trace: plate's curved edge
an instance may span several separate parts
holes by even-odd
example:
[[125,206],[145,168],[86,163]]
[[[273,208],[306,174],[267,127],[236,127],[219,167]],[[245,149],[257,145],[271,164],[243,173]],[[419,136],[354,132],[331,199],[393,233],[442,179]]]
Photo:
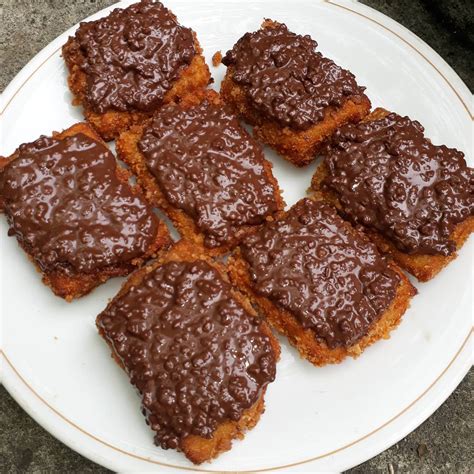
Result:
[[[116,462],[111,462],[107,457],[100,454],[100,449],[113,450],[111,458],[119,456],[129,456],[133,461],[150,462],[152,466],[160,466],[164,468],[176,470],[180,472],[223,472],[183,466],[176,466],[149,460],[122,450],[113,446],[81,428],[63,415],[53,407],[34,390],[16,369],[4,351],[0,349],[0,367],[2,376],[1,381],[3,386],[16,402],[43,428],[51,435],[74,451],[88,459],[104,467],[117,472],[123,471],[123,467]],[[40,415],[35,409],[35,401],[45,407],[44,415]],[[92,443],[94,448],[99,448],[92,452],[85,445]],[[85,442],[81,444],[76,441],[78,436]],[[24,386],[24,390],[17,387]],[[8,370],[3,370],[5,365]],[[9,373],[14,375],[5,375]]]
[[[426,405],[419,415],[411,419],[408,418],[402,429],[393,432],[393,434],[380,443],[380,447],[375,454],[360,456],[360,460],[355,463],[348,464],[340,469],[343,471],[355,467],[369,460],[388,449],[403,439],[416,429],[438,410],[441,406],[456,389],[468,373],[473,364],[472,351],[472,344],[471,337],[474,331],[472,327],[462,345],[449,364],[423,393],[414,401],[400,414],[400,418],[407,414],[417,403],[429,393],[439,381],[449,374],[452,380],[445,383],[444,387],[438,389],[438,395],[434,397],[432,402]],[[459,368],[452,368],[460,357],[464,357],[460,361]],[[395,419],[391,419],[384,427],[389,425]]]
[[[404,35],[409,37],[404,40],[410,45],[410,40],[418,44],[419,47],[423,48],[426,55],[431,56],[431,60],[436,62],[445,69],[445,72],[449,73],[450,79],[456,82],[456,86],[461,89],[462,101],[471,119],[474,119],[472,95],[464,82],[449,64],[430,46],[423,40],[407,28],[381,12],[369,6],[356,2],[348,0],[319,0],[320,2],[348,10],[350,12],[360,14],[365,11],[368,15],[372,16],[381,21],[383,26],[388,30],[394,33],[393,29],[398,30],[399,35]],[[59,50],[63,43],[63,38],[76,30],[78,23],[61,34],[33,57],[16,75],[0,95],[0,116],[4,113],[10,102],[23,86],[22,80],[25,76],[34,74],[42,65],[45,62]],[[132,0],[122,0],[91,15],[81,21],[90,21],[102,16],[107,12],[119,6],[128,4]],[[18,83],[21,83],[20,87],[16,87]],[[364,15],[369,19],[374,19]],[[31,73],[28,72],[33,69]]]
[[[346,0],[327,0],[328,4],[359,15],[377,23],[382,27],[399,37],[416,51],[435,68],[462,102],[465,109],[471,120],[474,120],[473,110],[474,106],[471,92],[465,83],[451,66],[427,43],[409,29],[383,13],[374,8],[356,1]],[[448,73],[449,80],[443,73]],[[454,81],[456,88],[449,81]],[[411,43],[416,43],[416,47]]]
[[[308,466],[322,459],[341,455],[346,457],[352,447],[356,446],[366,448],[357,455],[353,453],[350,461],[339,460],[337,470],[342,471],[360,464],[393,445],[416,428],[434,413],[459,384],[472,366],[472,352],[468,343],[473,332],[472,327],[458,351],[454,355],[449,363],[437,377],[419,396],[400,412],[376,429],[360,438],[331,452],[300,461],[280,466],[275,466],[253,470],[238,471],[244,473],[277,471],[295,467]],[[15,368],[4,352],[0,351],[3,360],[18,380],[3,378],[5,387],[15,400],[44,428],[67,446],[91,460],[105,467],[118,471],[124,469],[122,465],[111,463],[108,458],[97,452],[97,448],[100,444],[101,449],[114,449],[114,457],[118,454],[129,456],[138,461],[149,463],[153,465],[182,472],[226,472],[177,465],[173,465],[144,458],[122,450],[85,431],[64,416],[40,397]],[[369,447],[364,445],[369,438],[378,435],[395,421],[401,421],[414,406],[429,393],[434,394],[431,389],[449,373],[450,381],[445,381],[444,390],[441,388],[430,403],[426,404],[421,413],[411,419],[411,422],[405,422],[403,428],[393,431],[390,437],[386,435]],[[14,388],[14,384],[18,381],[27,388],[27,393],[38,401],[46,405],[50,414],[41,418],[27,400],[28,396],[19,389]],[[93,445],[96,449],[93,453],[74,441],[68,432],[71,428],[76,430],[75,436],[79,435],[88,442],[92,440],[99,444]],[[54,425],[54,417],[58,417],[65,422],[56,429]],[[460,364],[458,368],[452,369],[456,362]]]
[[[101,465],[109,469],[115,469],[104,459],[100,459],[94,455],[79,443],[74,443],[67,430],[72,429],[65,424],[65,429],[56,427],[56,422],[62,423],[60,418],[52,411],[45,407],[48,411],[41,415],[35,410],[35,402],[30,399],[35,397],[35,393],[28,389],[28,386],[20,375],[16,373],[3,350],[0,350],[0,364],[1,384],[13,399],[20,405],[22,409],[53,437],[70,448],[88,459]],[[24,385],[24,390],[17,387],[17,385]],[[42,403],[41,400],[37,398],[37,403]]]
[[[462,89],[457,91],[463,96],[463,103],[466,109],[466,103],[470,103],[471,94],[464,82],[442,57],[427,44],[408,29],[394,20],[368,6],[356,2],[325,0],[330,5],[342,7],[357,14],[364,10],[368,15],[361,15],[371,20],[370,15],[374,16],[387,30],[394,32],[387,24],[398,31],[397,36],[405,37],[404,41],[408,43],[415,42],[424,49],[424,53],[430,56],[430,60],[436,63],[441,68],[449,74],[451,80],[456,82],[456,87]],[[342,470],[359,464],[381,452],[397,442],[426,420],[448,397],[455,389],[472,365],[472,353],[457,371],[451,375],[451,382],[444,386],[444,391],[413,421],[405,424],[406,430],[395,433],[384,443],[384,447],[369,450],[368,454],[361,455],[356,461],[346,465],[342,464]],[[65,37],[75,31],[77,24],[60,35],[36,55],[25,65],[4,90],[0,97],[0,116],[4,113],[9,104],[20,91],[27,79],[40,69],[45,62],[59,51]],[[53,422],[42,418],[33,410],[24,397],[18,395],[13,383],[9,383],[9,379],[2,370],[2,382],[7,390],[26,412],[55,437],[68,446],[91,460],[111,469],[117,469],[117,466],[112,464],[98,453],[92,453],[83,449],[74,442],[64,430],[52,428]],[[99,11],[82,21],[90,21],[103,15],[110,10],[122,4],[127,4],[131,1],[121,1]],[[414,403],[424,396],[443,376],[450,372],[451,365],[456,359],[456,355],[449,365],[432,384]],[[176,469],[195,472],[218,472],[210,470],[188,468],[183,466],[172,466]],[[457,354],[458,356],[468,350],[467,343],[472,333],[472,329]],[[290,466],[282,466],[251,472],[262,472],[270,470],[283,469]],[[313,459],[293,464],[293,466],[317,461]],[[468,111],[472,120],[472,112]],[[4,355],[1,349],[0,355]]]

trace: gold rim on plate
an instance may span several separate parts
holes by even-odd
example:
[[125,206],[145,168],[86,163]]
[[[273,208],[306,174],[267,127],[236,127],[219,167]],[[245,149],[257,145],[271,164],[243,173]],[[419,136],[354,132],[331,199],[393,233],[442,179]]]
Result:
[[[473,331],[472,327],[464,340],[462,344],[449,363],[428,387],[414,400],[402,410],[374,430],[339,448],[308,459],[284,465],[248,471],[238,471],[242,473],[259,472],[265,472],[293,467],[318,460],[332,455],[347,449],[363,441],[383,429],[401,416],[406,412],[430,391],[449,369],[458,357],[466,345]],[[14,366],[3,350],[0,350],[0,354],[15,374],[23,383],[38,399],[63,420],[71,426],[90,438],[111,449],[136,459],[165,467],[188,471],[216,473],[220,471],[182,466],[157,461],[126,451],[103,440],[85,430],[69,419],[51,405],[34,390],[32,386],[28,383]],[[441,71],[419,50],[412,44],[396,32],[374,19],[348,7],[336,3],[332,0],[323,0],[323,2],[340,8],[346,11],[357,15],[378,25],[391,33],[408,45],[433,67],[449,86],[458,98],[472,120],[474,118],[468,106],[464,101],[456,89]],[[57,53],[62,48],[60,47],[53,52],[38,66],[34,70],[17,89],[0,113],[1,116],[17,95],[25,85],[39,69]]]

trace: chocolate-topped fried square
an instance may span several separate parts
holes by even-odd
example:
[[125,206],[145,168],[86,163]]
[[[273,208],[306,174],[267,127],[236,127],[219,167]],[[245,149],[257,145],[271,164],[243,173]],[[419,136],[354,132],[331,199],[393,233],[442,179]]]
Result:
[[218,94],[209,90],[201,103],[177,104],[168,105],[156,113],[152,120],[143,126],[136,126],[121,135],[117,142],[118,156],[127,163],[138,177],[138,181],[147,192],[147,197],[167,214],[183,237],[205,246],[211,254],[221,254],[234,247],[242,237],[254,228],[279,213],[284,206],[278,185],[272,173],[272,164],[265,159],[261,147],[240,125],[238,120],[228,108],[221,103]]
[[169,234],[165,225],[158,219],[138,188],[128,185],[129,174],[125,169],[117,167],[115,158],[100,138],[88,125],[81,123],[51,137],[42,137],[31,143],[23,144],[8,158],[0,158],[0,208],[6,215],[10,227],[9,235],[16,236],[19,243],[43,275],[43,280],[57,295],[69,300],[82,296],[111,277],[125,275],[129,273],[155,254],[157,250],[169,243]]
[[133,124],[141,122],[164,104],[177,101],[206,87],[210,81],[210,74],[197,39],[192,30],[179,24],[174,14],[156,0],[143,0],[124,9],[115,9],[106,17],[90,22],[82,22],[74,36],[69,38],[62,51],[69,72],[68,83],[74,98],[74,104],[83,106],[85,116],[105,140],[110,140]]
[[143,410],[150,428],[155,432],[155,443],[165,449],[176,449],[196,464],[211,460],[222,452],[231,449],[232,439],[243,438],[245,431],[255,426],[264,410],[264,395],[268,384],[274,380],[280,351],[278,343],[264,320],[259,318],[246,298],[230,285],[224,268],[200,252],[192,242],[180,241],[156,261],[132,275],[119,293],[96,319],[99,332],[112,349],[113,356],[129,375],[132,383],[141,395]]
[[474,230],[474,169],[467,167],[463,152],[440,145],[435,145],[425,136],[423,127],[417,122],[382,109],[377,109],[357,125],[347,125],[341,128],[324,151],[325,159],[313,177],[312,187],[318,194],[338,207],[341,213],[355,224],[363,226],[364,230],[383,252],[390,253],[400,266],[422,281],[430,280],[445,266],[456,257],[456,252]]
[[221,93],[224,99],[245,120],[253,126],[256,136],[272,147],[285,158],[297,166],[304,166],[313,160],[322,144],[343,123],[358,121],[370,111],[370,102],[352,73],[340,67],[317,51],[317,43],[307,35],[302,36],[289,31],[285,25],[267,19],[258,31],[245,34],[224,57],[222,61],[228,68],[221,87]]
[[398,325],[416,291],[404,274],[397,266],[380,255],[375,245],[365,236],[353,228],[338,215],[335,208],[321,201],[302,199],[279,220],[265,225],[258,231],[244,239],[239,247],[229,259],[228,266],[232,281],[258,305],[269,322],[297,348],[301,356],[316,365],[341,362],[347,355],[357,357],[369,345],[382,338],[387,338],[390,331]]

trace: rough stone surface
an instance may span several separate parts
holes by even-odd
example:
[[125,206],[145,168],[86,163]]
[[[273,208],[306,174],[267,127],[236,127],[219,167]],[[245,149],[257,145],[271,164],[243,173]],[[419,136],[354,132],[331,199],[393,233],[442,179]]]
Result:
[[473,93],[474,89],[474,64],[472,60],[474,45],[474,2],[470,0],[362,0],[361,2],[385,14],[400,23],[418,36],[434,49],[457,73]]
[[346,472],[352,474],[391,473],[405,473],[410,472],[423,473],[472,473],[474,469],[474,462],[472,449],[474,438],[474,420],[472,415],[474,379],[474,372],[472,368],[463,381],[443,405],[426,421],[417,429],[394,446],[367,462]]
[[[472,414],[474,374],[473,369],[442,407],[415,431],[391,448],[369,461],[349,471],[351,473],[394,473],[398,472],[437,473],[445,472],[466,473],[474,471],[474,461],[472,453],[474,422]],[[114,0],[0,0],[0,92],[4,89],[17,72],[39,51],[57,36],[83,18],[114,3]],[[399,21],[427,42],[455,69],[471,90],[474,90],[474,79],[472,55],[472,38],[474,15],[474,2],[467,0],[401,0],[394,2],[390,0],[364,0],[363,2]],[[98,466],[66,447],[45,431],[16,404],[3,387],[0,387],[0,473],[45,472],[85,472],[104,473],[109,471]]]

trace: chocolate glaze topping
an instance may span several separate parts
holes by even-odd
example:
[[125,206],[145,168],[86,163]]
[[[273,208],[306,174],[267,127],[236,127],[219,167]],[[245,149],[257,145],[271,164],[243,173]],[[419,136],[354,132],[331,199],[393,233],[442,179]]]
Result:
[[397,248],[407,253],[448,255],[455,251],[455,243],[449,238],[456,225],[474,213],[474,169],[467,167],[463,152],[443,146],[435,146],[423,135],[424,129],[418,122],[392,113],[382,119],[342,127],[333,137],[332,144],[327,148],[325,162],[330,172],[322,186],[336,192],[342,204],[343,212],[356,223],[378,231],[394,243]]
[[267,216],[272,214],[278,209],[274,197],[275,190],[265,173],[263,152],[257,143],[240,125],[238,121],[227,108],[205,102],[187,110],[175,105],[166,106],[158,112],[142,136],[139,147],[145,157],[148,168],[156,179],[168,202],[192,217],[200,231],[204,233],[206,247],[216,247],[234,240],[238,231],[245,225],[261,224]]
[[303,36],[290,32],[284,23],[275,26],[267,27],[252,33],[246,33],[225,56],[222,61],[227,66],[232,66],[232,79],[245,90],[247,98],[255,109],[268,118],[295,129],[307,129],[324,118],[325,109],[330,106],[340,107],[348,98],[356,102],[361,100],[364,88],[357,85],[354,75],[338,66],[331,60],[316,52],[317,43],[307,35]]
[[323,339],[330,348],[341,346],[351,346],[368,333],[371,326],[389,306],[394,299],[400,278],[388,265],[386,261],[378,252],[375,246],[341,219],[334,208],[326,204],[303,199],[290,209],[283,219],[266,225],[261,231],[244,239],[241,249],[243,258],[248,262],[255,292],[266,297],[298,319],[302,326],[313,330],[317,338]]
[[239,420],[244,410],[250,408],[259,398],[267,384],[275,379],[275,356],[268,337],[260,329],[260,320],[248,314],[232,295],[229,284],[223,280],[217,271],[204,261],[189,262],[170,262],[158,267],[145,277],[142,282],[117,299],[97,319],[99,329],[112,346],[142,397],[143,410],[149,425],[156,432],[155,443],[164,448],[179,449],[181,440],[189,434],[210,438],[218,425],[225,420]]
[[107,17],[91,22],[82,23],[76,33],[75,37],[84,58],[80,66],[87,76],[87,101],[96,112],[103,113],[110,110],[126,111],[130,110],[151,111],[161,104],[165,93],[170,89],[184,67],[190,64],[195,54],[194,40],[192,30],[179,25],[174,15],[159,2],[151,0],[143,0],[125,9],[115,9]]
[[61,139],[42,137],[32,143],[20,145],[19,156],[8,164],[0,175],[0,194],[10,226],[9,235],[15,235],[19,241],[34,258],[43,271],[60,270],[67,273],[89,273],[110,265],[117,265],[142,255],[153,241],[157,230],[157,220],[152,210],[140,197],[133,194],[129,186],[119,181],[115,173],[116,165],[114,157],[106,147],[83,134]]

